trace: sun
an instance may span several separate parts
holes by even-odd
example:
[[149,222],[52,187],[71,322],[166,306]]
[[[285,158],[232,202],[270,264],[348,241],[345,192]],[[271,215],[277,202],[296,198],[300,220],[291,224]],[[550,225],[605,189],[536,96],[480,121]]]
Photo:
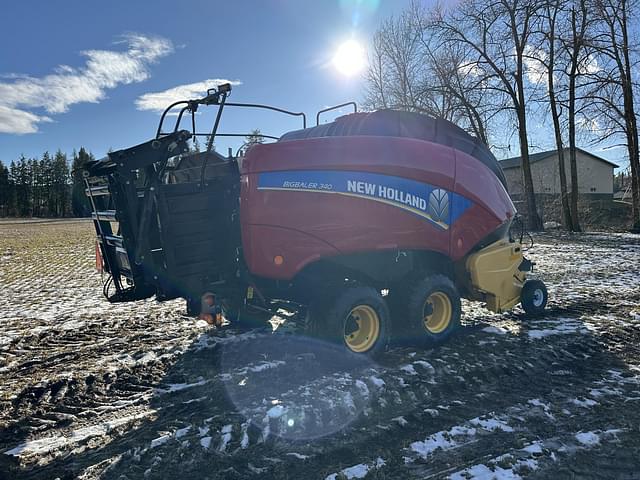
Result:
[[335,68],[342,74],[348,77],[354,76],[362,71],[366,66],[367,62],[365,49],[356,40],[348,40],[340,45],[334,56],[332,61]]

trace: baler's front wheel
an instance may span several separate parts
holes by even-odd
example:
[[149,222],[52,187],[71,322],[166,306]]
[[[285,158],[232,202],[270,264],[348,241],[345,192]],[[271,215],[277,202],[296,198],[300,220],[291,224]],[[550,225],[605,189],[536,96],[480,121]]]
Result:
[[548,297],[548,293],[545,284],[539,280],[527,280],[523,286],[520,299],[521,299],[521,305],[526,314],[533,316],[537,316],[543,313],[547,303]]
[[444,275],[434,274],[426,277],[412,286],[408,294],[407,314],[408,326],[420,342],[429,346],[442,343],[455,333],[460,328],[461,305],[460,296],[457,289],[450,278]]
[[343,344],[347,350],[355,354],[362,354],[370,356],[374,356],[385,351],[389,337],[389,326],[390,322],[388,309],[382,296],[375,289],[368,287],[346,287],[336,293],[327,295],[312,302],[309,308],[307,322],[308,331],[315,336],[336,343]]

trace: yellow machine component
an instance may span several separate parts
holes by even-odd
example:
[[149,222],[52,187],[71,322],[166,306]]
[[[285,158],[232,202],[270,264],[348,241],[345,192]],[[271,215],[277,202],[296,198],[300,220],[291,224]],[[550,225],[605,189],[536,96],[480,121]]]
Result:
[[[380,319],[376,311],[368,305],[358,305],[352,309],[348,316],[347,321],[345,325],[344,340],[348,348],[354,352],[359,353],[366,352],[372,348],[377,341],[380,335]],[[352,330],[353,326],[356,329]]]
[[520,242],[510,242],[506,240],[500,240],[469,256],[466,262],[466,268],[470,275],[473,293],[487,302],[487,307],[491,310],[499,313],[514,307],[520,300],[521,289],[526,279],[526,273],[518,269],[523,259],[522,248]]
[[423,324],[425,329],[429,332],[435,334],[440,333],[447,329],[451,321],[453,309],[451,302],[448,296],[442,292],[433,292],[426,300],[423,309]]

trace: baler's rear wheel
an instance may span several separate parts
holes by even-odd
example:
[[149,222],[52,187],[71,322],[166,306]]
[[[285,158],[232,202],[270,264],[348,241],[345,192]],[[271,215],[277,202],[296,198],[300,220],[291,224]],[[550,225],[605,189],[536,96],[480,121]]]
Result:
[[359,353],[366,352],[372,348],[380,335],[380,316],[370,305],[362,304],[354,307],[347,316],[343,329],[343,335],[344,341],[347,347],[354,352]]
[[307,331],[312,335],[335,343],[342,344],[352,353],[373,356],[383,352],[386,348],[389,337],[389,313],[385,302],[379,292],[369,287],[345,287],[314,300],[309,307],[307,321]]
[[415,337],[421,344],[432,345],[443,343],[460,328],[461,305],[460,296],[457,289],[450,278],[440,274],[436,274],[428,276],[411,286],[408,294],[407,313],[408,326]]
[[429,333],[437,334],[442,332],[447,329],[451,322],[453,310],[451,299],[444,293],[438,291],[431,294],[425,301],[423,305],[423,326]]

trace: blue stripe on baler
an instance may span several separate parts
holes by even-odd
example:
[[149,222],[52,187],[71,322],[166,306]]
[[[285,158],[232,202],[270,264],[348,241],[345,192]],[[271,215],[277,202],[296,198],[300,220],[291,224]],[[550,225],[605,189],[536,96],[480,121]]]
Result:
[[419,216],[446,230],[473,204],[470,200],[456,193],[425,183],[401,177],[364,172],[325,170],[292,170],[260,173],[258,179],[258,190],[269,190],[310,192],[336,194],[357,197],[380,202],[394,206]]

